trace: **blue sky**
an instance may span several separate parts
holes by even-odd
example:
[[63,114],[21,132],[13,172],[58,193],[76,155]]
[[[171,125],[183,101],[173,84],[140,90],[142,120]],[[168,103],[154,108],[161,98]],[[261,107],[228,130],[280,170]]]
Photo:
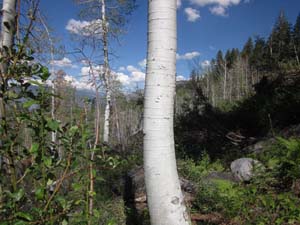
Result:
[[[264,37],[268,36],[280,11],[284,10],[287,17],[291,23],[294,23],[300,11],[300,0],[182,0],[178,1],[178,49],[177,72],[179,76],[187,78],[195,62],[200,63],[206,60],[211,60],[219,49],[225,51],[230,48],[241,48],[249,37],[253,37],[257,35]],[[114,53],[118,57],[112,58],[111,62],[113,70],[119,75],[124,85],[132,85],[132,83],[142,83],[145,72],[142,63],[146,56],[147,45],[147,0],[137,0],[138,7],[133,13],[126,28],[127,32],[120,37],[120,44],[113,44],[113,49]],[[42,3],[42,10],[47,17],[50,27],[53,28],[55,35],[60,38],[67,51],[72,51],[76,47],[76,43],[70,39],[70,30],[65,29],[71,19],[78,20],[79,9],[72,0],[44,0]],[[79,81],[84,65],[76,63],[74,58],[70,55],[66,55],[64,61],[58,61],[64,58],[57,58],[56,64],[56,68],[62,68],[70,75],[75,77]]]

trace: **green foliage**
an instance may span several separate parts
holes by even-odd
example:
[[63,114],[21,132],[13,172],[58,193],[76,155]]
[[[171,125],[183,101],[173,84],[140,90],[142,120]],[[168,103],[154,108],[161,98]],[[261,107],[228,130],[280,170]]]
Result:
[[209,155],[207,153],[203,153],[200,161],[195,161],[192,159],[179,160],[178,163],[178,169],[180,174],[184,177],[192,181],[196,182],[200,182],[203,177],[207,175],[211,172],[218,171],[224,171],[224,168],[220,161],[211,162]]
[[290,138],[291,139],[286,139],[279,137],[276,143],[270,146],[269,146],[268,150],[263,153],[259,155],[260,159],[266,163],[270,170],[269,176],[272,176],[277,182],[272,185],[276,185],[281,188],[285,187],[284,188],[288,190],[291,188],[293,181],[300,179],[300,139]]
[[241,208],[242,204],[242,200],[243,194],[242,189],[230,181],[218,179],[214,179],[209,181],[204,182],[199,186],[198,191],[194,205],[195,208],[203,213],[219,212],[229,218],[233,218],[237,216]]
[[[92,215],[89,211],[90,200],[99,198],[97,189],[90,191],[91,173],[95,179],[96,185],[103,180],[102,174],[97,172],[101,169],[112,170],[122,165],[122,160],[116,156],[109,156],[107,147],[101,146],[91,147],[91,142],[94,138],[92,128],[85,121],[84,109],[79,110],[80,116],[76,115],[78,124],[63,123],[50,115],[50,98],[57,98],[45,84],[50,75],[48,69],[40,64],[34,62],[30,51],[20,44],[13,49],[7,76],[3,76],[4,82],[1,82],[0,94],[3,98],[3,107],[6,113],[1,120],[0,136],[1,141],[0,154],[2,161],[0,188],[0,224],[44,224],[96,224],[103,219],[104,224],[122,224],[118,221],[123,220],[121,206],[117,209],[112,200],[104,205],[94,202]],[[52,131],[56,133],[57,140],[52,143],[51,138]],[[108,216],[107,211],[111,213],[115,210],[117,216]],[[95,160],[91,161],[91,154],[95,154]],[[111,209],[106,208],[111,204]]]
[[[287,140],[282,138],[278,138],[276,143],[270,146],[268,150],[257,156],[266,166],[265,172],[252,179],[250,183],[244,184],[237,184],[229,181],[218,179],[199,179],[197,196],[192,209],[204,213],[219,212],[232,221],[238,222],[238,224],[297,224],[300,220],[300,200],[298,194],[292,190],[292,184],[300,178],[299,174],[300,140],[292,138]],[[189,166],[196,176],[203,176],[203,167],[197,167],[193,166]],[[212,167],[205,163],[206,168]],[[187,164],[190,165],[189,161]]]

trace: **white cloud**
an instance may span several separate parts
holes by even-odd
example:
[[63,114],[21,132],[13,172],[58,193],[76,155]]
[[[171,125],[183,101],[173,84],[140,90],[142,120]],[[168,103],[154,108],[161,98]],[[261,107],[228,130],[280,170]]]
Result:
[[129,76],[121,72],[117,72],[119,73],[116,73],[116,78],[122,85],[126,86],[130,85],[130,83],[131,81]]
[[89,36],[96,35],[101,36],[102,30],[102,22],[100,19],[88,21],[84,21],[72,19],[70,19],[67,24],[65,28],[66,28],[66,30],[73,34],[75,34],[88,37]]
[[177,0],[177,8],[178,10],[181,6],[182,2],[181,0]]
[[178,54],[176,56],[177,60],[190,60],[196,57],[200,56],[200,53],[196,51],[192,51],[194,52],[189,52],[182,55]]
[[49,63],[52,65],[58,67],[65,68],[67,67],[76,68],[76,66],[72,64],[72,62],[69,58],[65,57],[59,60],[53,60]]
[[145,73],[141,71],[135,71],[131,73],[131,81],[134,82],[143,82],[145,79]]
[[144,59],[138,63],[140,67],[144,69],[145,68],[146,68],[147,61],[148,60]]
[[202,7],[210,5],[213,6],[209,8],[210,12],[215,15],[220,16],[228,16],[227,12],[228,7],[240,4],[242,2],[247,3],[251,2],[248,0],[190,0],[191,3],[198,6]]
[[229,15],[226,13],[226,8],[224,6],[218,5],[213,7],[212,7],[209,9],[212,14],[215,15],[219,16],[223,16],[225,17]]
[[120,66],[118,70],[121,71],[125,71],[126,70],[125,67],[122,66],[121,68]]
[[81,68],[81,73],[79,73],[83,76],[87,76],[91,75],[92,72],[96,73],[97,76],[102,72],[103,68],[102,66],[93,66],[92,68],[88,66],[85,66]]
[[136,72],[141,71],[135,67],[131,65],[129,65],[126,67],[127,71],[132,72]]
[[[66,82],[73,87],[77,89],[90,90],[94,90],[94,88],[88,80],[89,79],[85,78],[77,79],[72,76],[67,74],[63,77]],[[52,81],[51,80],[47,80],[47,85],[52,85]]]
[[202,69],[207,69],[210,65],[210,61],[208,60],[206,60],[202,62],[201,61],[200,65]]
[[[117,80],[123,85],[128,87],[133,86],[138,83],[141,83],[145,81],[145,72],[142,71],[144,70],[139,69],[136,67],[132,65],[129,65],[125,67],[120,67],[118,70],[123,72],[118,72],[113,74],[115,75]],[[140,61],[142,62],[137,63],[144,69],[142,66],[144,65],[144,60]],[[121,68],[121,70],[120,69]]]
[[176,81],[182,81],[187,80],[186,77],[185,77],[181,75],[177,75],[176,77]]
[[194,22],[200,18],[200,12],[198,10],[188,7],[187,9],[186,7],[184,11],[187,16],[188,21],[193,22]]
[[196,5],[200,6],[204,7],[202,6],[213,5],[220,5],[224,7],[227,7],[233,5],[237,5],[242,1],[240,0],[190,0],[190,2]]

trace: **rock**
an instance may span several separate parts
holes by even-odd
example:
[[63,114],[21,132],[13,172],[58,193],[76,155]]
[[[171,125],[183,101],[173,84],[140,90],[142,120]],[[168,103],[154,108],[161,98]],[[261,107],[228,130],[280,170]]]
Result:
[[270,145],[275,143],[276,141],[276,139],[274,138],[269,138],[271,139],[266,139],[258,141],[257,142],[242,149],[243,152],[246,153],[252,153],[257,154],[261,153]]
[[248,181],[252,178],[260,171],[260,172],[264,170],[266,168],[260,162],[251,158],[241,158],[232,162],[230,167],[233,174],[239,181]]

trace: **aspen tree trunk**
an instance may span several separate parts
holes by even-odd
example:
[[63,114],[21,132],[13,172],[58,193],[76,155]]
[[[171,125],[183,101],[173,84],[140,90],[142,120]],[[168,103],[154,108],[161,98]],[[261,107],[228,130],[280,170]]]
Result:
[[245,63],[245,93],[247,97],[248,95],[248,58]]
[[209,92],[210,94],[210,89],[209,84],[210,86],[209,81],[209,74],[207,70],[207,76],[206,74],[207,78],[206,80],[207,92],[207,99],[210,99]]
[[102,36],[103,51],[104,59],[104,66],[103,64],[104,69],[104,73],[103,78],[105,87],[106,95],[106,104],[104,118],[104,123],[103,142],[108,143],[109,141],[109,130],[110,124],[111,110],[111,98],[110,71],[109,65],[108,44],[108,29],[106,15],[106,7],[105,0],[101,0],[102,12],[102,31],[103,29]]
[[233,86],[232,88],[233,84],[233,77],[232,73],[230,74],[229,75],[229,101],[232,102],[232,90]]
[[[4,58],[8,56],[8,52],[11,48],[13,44],[14,38],[15,29],[16,13],[16,0],[3,0],[2,14],[1,29],[1,33],[0,54],[0,58]],[[1,75],[0,84],[2,87],[7,72],[8,66],[8,62],[5,60],[3,60],[0,65],[0,69]],[[0,95],[0,121],[2,124],[2,121],[5,117],[5,108],[3,100],[1,96],[3,95]],[[4,50],[4,46],[7,47],[7,51],[5,48]]]
[[216,85],[212,84],[212,104],[214,108],[216,106],[215,99],[215,86]]
[[[100,130],[100,100],[99,89],[97,85],[97,82],[95,72],[93,68],[93,66],[90,60],[88,60],[88,63],[90,68],[90,72],[92,76],[92,83],[95,89],[96,96],[95,113],[94,130],[95,128],[95,139],[93,147],[91,150],[90,154],[89,173],[89,179],[90,183],[89,184],[89,199],[88,197],[89,216],[88,225],[92,225],[92,221],[94,206],[94,194],[93,196],[94,190],[94,178],[95,180],[94,173],[94,168],[93,166],[95,158],[95,152],[99,144]],[[87,114],[86,112],[86,116],[87,118]]]
[[[54,60],[54,45],[48,28],[40,13],[39,12],[39,16],[42,24],[45,30],[51,47],[50,53],[52,63]],[[54,98],[55,93],[55,89],[54,80],[52,80],[51,84],[52,88],[51,92],[53,96],[51,96],[51,117],[54,121],[55,119],[55,96]],[[56,143],[56,133],[57,132],[53,131],[51,133],[51,141],[53,144]],[[58,147],[58,152],[59,160],[62,160],[62,152],[60,147]],[[53,65],[51,63],[51,70],[50,68],[51,74],[53,77],[55,72]]]
[[176,62],[177,35],[176,12],[176,0],[148,0],[148,44],[147,67],[147,72],[145,88],[144,128],[144,165],[148,207],[149,207],[151,223],[153,225],[187,225],[191,223],[185,206],[183,197],[177,172],[174,145],[174,133],[173,128],[174,106],[175,84]]
[[298,68],[300,68],[300,64],[299,57],[298,55],[296,46],[294,42],[293,41],[293,46],[296,60]]
[[223,100],[226,100],[226,93],[227,79],[227,62],[225,59],[224,66],[224,79],[223,94]]
[[[5,103],[3,101],[2,95],[2,91],[5,89],[4,86],[7,85],[5,79],[7,72],[9,64],[7,60],[5,59],[9,54],[9,52],[13,45],[14,40],[14,36],[16,24],[16,0],[3,0],[3,4],[1,12],[2,14],[0,44],[0,57],[2,60],[0,64],[0,120],[0,125],[1,127],[5,125],[6,115]],[[2,159],[0,154],[0,170],[2,166]],[[0,139],[0,147],[2,146],[2,142]],[[4,132],[6,132],[6,129],[4,129]],[[5,45],[7,49],[4,48]]]

